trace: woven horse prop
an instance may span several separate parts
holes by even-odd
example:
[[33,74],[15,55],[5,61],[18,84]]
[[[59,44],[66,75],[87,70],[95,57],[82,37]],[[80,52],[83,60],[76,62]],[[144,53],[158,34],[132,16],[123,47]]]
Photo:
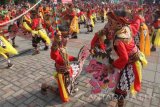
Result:
[[101,50],[97,48],[95,48],[95,52],[93,56],[92,54],[92,59],[91,59],[89,64],[86,68],[85,70],[86,72],[91,74],[92,76],[92,77],[89,82],[92,87],[91,92],[93,94],[104,93],[104,94],[114,91],[115,88],[118,80],[119,78],[119,72],[115,71],[114,71],[111,73],[107,72],[107,70],[106,66],[110,64],[113,61],[110,55],[112,50],[111,48],[106,49],[106,51]]

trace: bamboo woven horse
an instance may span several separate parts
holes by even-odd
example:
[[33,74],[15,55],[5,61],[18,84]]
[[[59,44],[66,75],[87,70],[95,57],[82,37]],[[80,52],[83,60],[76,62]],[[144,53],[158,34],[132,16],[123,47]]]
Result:
[[111,73],[107,72],[107,70],[106,66],[110,64],[113,61],[110,55],[112,50],[111,48],[106,49],[106,51],[103,51],[97,48],[95,48],[95,52],[93,56],[92,54],[92,59],[90,61],[89,65],[87,66],[85,71],[88,73],[89,73],[93,76],[92,77],[89,82],[92,87],[91,93],[92,92],[93,94],[102,93],[108,93],[114,90],[115,87],[117,83],[119,77],[119,73],[115,71],[112,72],[114,73]]

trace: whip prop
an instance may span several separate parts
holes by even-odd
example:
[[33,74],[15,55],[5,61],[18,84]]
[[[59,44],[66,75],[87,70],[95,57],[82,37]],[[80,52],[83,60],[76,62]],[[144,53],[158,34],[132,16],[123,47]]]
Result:
[[16,20],[20,18],[24,15],[30,11],[39,4],[42,0],[39,0],[38,2],[29,9],[20,15],[11,20],[0,24],[0,26],[2,26],[15,21]]

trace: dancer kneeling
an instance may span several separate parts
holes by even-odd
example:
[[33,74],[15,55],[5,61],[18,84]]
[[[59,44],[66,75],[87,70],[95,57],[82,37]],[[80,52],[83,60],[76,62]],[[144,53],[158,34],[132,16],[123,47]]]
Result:
[[[58,90],[60,94],[61,98],[64,102],[68,102],[69,100],[69,95],[67,94],[71,94],[70,92],[71,88],[70,90],[70,85],[73,83],[71,79],[73,75],[73,70],[71,66],[70,67],[70,62],[73,61],[77,61],[77,59],[75,57],[71,56],[68,55],[66,48],[67,39],[64,38],[65,33],[64,36],[60,31],[57,31],[55,35],[51,49],[51,54],[50,54],[52,59],[55,61],[56,72],[56,76],[55,77],[58,83]],[[52,91],[56,91],[54,87],[50,85],[46,84],[42,84],[42,92],[46,92],[48,88],[52,90]]]

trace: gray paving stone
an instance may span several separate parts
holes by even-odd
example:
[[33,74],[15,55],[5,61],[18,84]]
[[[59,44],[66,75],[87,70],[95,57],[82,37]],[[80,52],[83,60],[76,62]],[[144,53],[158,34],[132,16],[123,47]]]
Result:
[[146,94],[147,94],[151,96],[152,96],[153,90],[154,89],[148,88],[147,87]]
[[12,104],[7,102],[2,106],[5,107],[16,107]]
[[147,57],[147,61],[150,63],[157,63],[158,61],[158,56],[149,56],[151,57]]
[[151,56],[158,57],[159,57],[159,56],[158,52],[151,52]]
[[77,79],[80,81],[82,81],[86,79],[86,77],[84,76]]
[[99,105],[98,107],[108,107],[108,105],[102,103],[100,104]]
[[40,105],[38,106],[44,107],[47,103],[44,101],[38,98],[39,99],[34,100],[35,104]]
[[142,84],[143,90],[145,90],[146,92],[147,88],[151,88],[154,87],[146,83],[144,83]]
[[60,96],[56,96],[56,95],[52,93],[48,93],[47,95],[42,95],[41,93],[37,93],[36,96],[41,99],[47,102],[49,102],[56,99],[58,97]]
[[15,97],[23,93],[25,91],[22,89],[13,94],[14,98]]
[[17,86],[20,86],[22,84],[18,81],[16,81],[13,83]]
[[74,107],[74,106],[73,102],[68,102],[70,103],[63,104],[62,107]]
[[143,102],[145,98],[145,96],[140,95],[136,97],[137,100]]
[[[158,83],[160,83],[160,78],[159,80],[160,74],[160,72],[156,72],[155,78],[155,82]],[[160,86],[160,85],[159,84],[159,86]]]
[[[7,87],[8,83],[9,84],[9,86],[10,88],[10,85],[13,85],[11,84],[10,84],[9,83],[9,82],[8,82],[4,80],[2,83],[3,84]],[[4,86],[4,88],[5,88],[5,87]]]
[[96,97],[95,102],[94,100],[93,105],[97,106],[98,107],[99,104],[102,103],[102,98],[100,97]]
[[6,99],[6,98],[10,96],[14,93],[16,92],[12,90],[10,90],[10,91],[3,95],[2,98]]
[[142,74],[142,79],[145,80],[152,82],[154,82],[155,76],[155,72],[148,70],[144,70]]
[[152,105],[149,107],[157,107],[159,106]]
[[15,97],[11,96],[9,97],[11,98],[7,101],[10,102],[12,104],[14,104],[17,100]]
[[79,90],[74,96],[74,98],[79,98],[87,92]]
[[96,98],[97,97],[93,97],[91,94],[89,97],[83,96],[80,97],[81,100],[89,103],[94,102],[94,101]]
[[153,94],[153,98],[156,97],[156,98],[160,98],[160,94],[154,93]]
[[117,106],[117,102],[115,101],[110,101],[108,105],[112,107],[116,107]]
[[157,65],[157,72],[160,72],[160,60],[159,63]]
[[131,98],[130,97],[129,102],[131,102],[138,105],[142,105],[143,102],[139,100]]
[[151,102],[150,98],[149,100],[146,99],[143,103],[143,107],[150,107]]
[[3,96],[5,93],[3,90],[0,90],[0,96]]
[[87,84],[83,82],[79,82],[78,85],[84,86],[88,85]]
[[21,104],[16,107],[28,107],[28,106],[24,104]]
[[72,107],[85,107],[86,103],[86,102],[79,100],[75,103],[74,102],[74,106]]
[[24,86],[24,90],[28,92],[32,92],[32,88],[30,86],[26,86],[25,88]]
[[24,104],[28,105],[29,104],[37,98],[38,97],[33,96],[31,97],[25,101],[24,100]]
[[27,100],[27,98],[23,96],[19,97],[21,98],[18,98],[16,102],[14,102],[14,105],[17,106],[21,105],[23,102]]
[[160,64],[160,58],[158,58],[158,64]]
[[19,91],[20,89],[20,88],[14,85],[14,86],[11,87],[11,89],[13,89],[15,91]]
[[26,106],[31,107],[43,107],[41,106],[40,106],[34,102],[32,102]]
[[151,104],[156,106],[160,105],[160,99],[158,98],[152,98]]
[[153,88],[154,91],[153,92],[160,94],[160,87],[157,86]]
[[82,86],[78,85],[79,90],[85,91],[89,90],[87,88]]
[[155,71],[157,71],[157,63],[148,62],[148,64],[145,68],[144,66],[144,70]]
[[130,102],[127,102],[125,106],[126,107],[134,107],[134,103]]
[[3,88],[5,85],[1,83],[0,86],[0,88]]

